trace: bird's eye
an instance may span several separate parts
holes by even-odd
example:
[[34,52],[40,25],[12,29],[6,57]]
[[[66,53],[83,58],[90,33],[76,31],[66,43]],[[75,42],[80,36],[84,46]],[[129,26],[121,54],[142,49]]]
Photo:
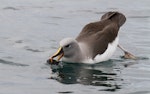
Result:
[[70,45],[66,45],[65,48],[70,48],[72,46]]

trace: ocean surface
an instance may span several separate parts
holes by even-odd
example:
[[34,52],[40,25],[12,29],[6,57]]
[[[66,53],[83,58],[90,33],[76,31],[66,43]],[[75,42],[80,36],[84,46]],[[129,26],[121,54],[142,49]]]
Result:
[[[134,1],[128,0],[64,0],[0,0],[0,94],[150,94],[150,0],[138,0]],[[130,52],[139,58],[136,60],[124,59],[120,57],[123,56],[123,52],[118,48],[115,53],[111,59],[105,62],[100,63],[91,65],[84,64],[80,64],[62,63],[58,65],[50,65],[46,63],[46,60],[56,51],[59,46],[59,41],[66,37],[76,37],[85,25],[91,22],[98,21],[102,15],[109,11],[118,11],[122,13],[127,17],[127,21],[121,28],[119,32],[120,40],[120,44]]]

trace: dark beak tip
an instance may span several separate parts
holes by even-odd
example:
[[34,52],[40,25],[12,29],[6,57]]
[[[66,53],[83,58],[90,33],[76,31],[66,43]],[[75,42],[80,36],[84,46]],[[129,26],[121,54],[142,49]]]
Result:
[[53,65],[58,65],[59,63],[59,61],[54,60],[51,62],[50,58],[49,60],[48,58],[47,63]]
[[50,60],[48,58],[47,63],[50,64],[51,64]]

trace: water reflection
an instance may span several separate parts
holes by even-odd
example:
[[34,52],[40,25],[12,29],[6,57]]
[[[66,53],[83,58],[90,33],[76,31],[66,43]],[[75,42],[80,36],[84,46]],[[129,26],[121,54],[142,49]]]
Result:
[[106,62],[93,65],[82,64],[68,63],[61,62],[61,64],[57,65],[51,65],[52,73],[53,74],[55,74],[54,78],[52,75],[51,79],[54,79],[64,84],[81,84],[86,85],[99,86],[103,86],[108,88],[103,90],[110,91],[114,91],[121,88],[120,81],[123,81],[123,79],[121,79],[115,70],[116,69],[114,63],[110,61],[108,61]]

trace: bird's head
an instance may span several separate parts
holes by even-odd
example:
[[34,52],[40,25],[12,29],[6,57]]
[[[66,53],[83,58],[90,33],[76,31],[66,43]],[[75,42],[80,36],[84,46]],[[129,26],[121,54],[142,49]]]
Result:
[[71,58],[76,55],[77,50],[78,52],[79,46],[76,40],[72,38],[66,38],[60,41],[60,46],[56,53],[55,52],[53,56],[52,54],[52,57],[47,61],[52,62],[53,62],[53,58],[58,57],[57,60],[58,62],[61,58],[65,57],[63,58]]

